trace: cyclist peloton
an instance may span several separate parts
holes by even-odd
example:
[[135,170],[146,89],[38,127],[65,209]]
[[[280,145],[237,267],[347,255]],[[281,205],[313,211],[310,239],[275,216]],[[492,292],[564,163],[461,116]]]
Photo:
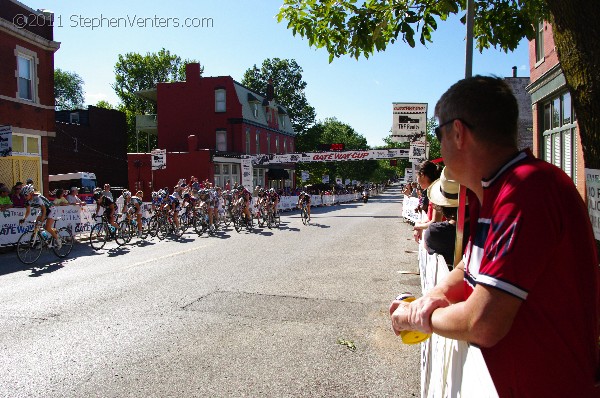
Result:
[[93,218],[96,218],[101,206],[104,208],[104,212],[107,219],[111,227],[111,232],[119,228],[115,220],[116,205],[113,200],[109,197],[103,194],[103,192],[98,190],[94,192],[93,197],[97,204],[96,211],[93,215]]
[[298,205],[297,203],[298,208],[301,208],[303,204],[306,204],[307,209],[308,221],[310,221],[311,217],[311,206],[310,208],[311,200],[311,196],[307,193],[304,191],[302,191],[299,196],[298,201]]
[[131,192],[127,191],[129,197],[126,201],[128,210],[127,211],[127,218],[130,219],[131,215],[135,215],[137,224],[137,238],[141,237],[142,233],[142,203],[143,191],[137,191],[135,196],[131,196]]
[[40,208],[40,214],[36,217],[36,222],[41,222],[44,226],[44,230],[51,234],[54,239],[56,248],[59,249],[62,247],[62,243],[59,238],[57,233],[53,226],[55,218],[52,215],[52,204],[49,200],[39,193],[36,193],[33,185],[29,184],[22,187],[21,194],[25,199],[25,213],[23,218],[19,222],[20,224],[24,223],[26,219],[30,214],[32,208]]

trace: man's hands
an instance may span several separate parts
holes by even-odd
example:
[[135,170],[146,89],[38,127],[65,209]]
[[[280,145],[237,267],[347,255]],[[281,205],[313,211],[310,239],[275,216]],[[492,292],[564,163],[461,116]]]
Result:
[[408,302],[396,300],[392,301],[389,310],[391,316],[392,326],[395,334],[399,335],[401,331],[407,330],[418,331],[429,334],[432,333],[431,319],[431,315],[435,309],[449,306],[450,302],[444,297],[434,297],[424,296],[412,302]]

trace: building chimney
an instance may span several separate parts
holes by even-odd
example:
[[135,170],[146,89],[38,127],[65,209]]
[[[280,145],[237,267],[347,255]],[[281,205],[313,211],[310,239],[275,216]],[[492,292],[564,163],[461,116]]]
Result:
[[271,78],[269,78],[268,81],[266,92],[266,98],[268,101],[272,101],[274,98],[274,89],[273,82]]
[[513,72],[513,76],[511,77],[516,78],[517,76],[517,67],[515,66],[512,67]]
[[198,137],[195,135],[189,135],[187,138],[188,148],[188,152],[193,152],[197,151],[198,145]]
[[199,82],[201,77],[200,70],[200,64],[198,63],[188,63],[190,64],[186,64],[186,82]]

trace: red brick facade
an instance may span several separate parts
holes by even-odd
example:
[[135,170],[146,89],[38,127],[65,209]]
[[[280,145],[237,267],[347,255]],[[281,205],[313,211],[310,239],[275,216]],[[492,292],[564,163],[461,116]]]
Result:
[[[0,69],[0,125],[7,125],[12,127],[13,135],[32,136],[41,137],[41,160],[42,166],[41,181],[35,181],[37,188],[47,193],[48,189],[48,146],[47,137],[55,136],[54,105],[54,52],[58,50],[59,44],[53,40],[53,33],[50,21],[50,16],[26,7],[20,3],[12,0],[0,0]],[[17,77],[19,56],[24,56],[31,60],[32,70],[32,99],[24,99],[20,97]],[[17,26],[14,22],[19,22],[22,15],[29,17],[28,25],[23,27]],[[16,181],[2,181],[8,184]]]

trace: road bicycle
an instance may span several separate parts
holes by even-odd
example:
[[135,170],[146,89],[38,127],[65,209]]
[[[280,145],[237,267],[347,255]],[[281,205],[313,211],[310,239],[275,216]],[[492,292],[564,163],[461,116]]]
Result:
[[[119,223],[119,231],[126,243],[128,243],[132,240],[133,236],[137,236],[138,230],[137,219],[132,216],[131,214],[127,214],[125,218]],[[140,235],[140,239],[146,239],[149,234],[149,221],[143,216],[141,220],[142,224],[142,229]]]
[[[56,231],[61,243],[61,247],[57,248],[55,242],[55,238],[42,228],[42,221],[30,222],[34,227],[24,232],[20,237],[17,243],[17,253],[19,260],[23,263],[28,265],[33,263],[38,260],[43,249],[51,249],[60,258],[64,258],[71,252],[74,241],[71,230],[65,227],[61,227]],[[58,219],[54,219],[53,229],[55,225]]]
[[183,235],[184,231],[181,227],[176,226],[172,211],[167,210],[163,210],[161,213],[157,214],[157,235],[160,240],[164,240],[170,233],[177,238],[179,238]]
[[250,211],[250,220],[247,220],[244,213],[240,208],[235,208],[233,214],[233,222],[235,230],[239,233],[245,227],[247,231],[252,232],[254,226],[252,213]]
[[308,205],[307,203],[303,202],[301,206],[301,218],[304,225],[308,225],[309,224]]
[[270,208],[268,212],[267,219],[267,227],[270,229],[274,227],[275,228],[279,228],[280,226],[280,222],[281,222],[279,210]]
[[102,219],[93,226],[90,232],[90,243],[93,249],[97,251],[102,249],[108,241],[114,240],[120,246],[124,246],[127,242],[125,234],[127,233],[120,228],[118,229],[111,225],[109,223],[105,215],[103,213],[101,216],[95,215],[93,217],[95,221],[98,218]]

